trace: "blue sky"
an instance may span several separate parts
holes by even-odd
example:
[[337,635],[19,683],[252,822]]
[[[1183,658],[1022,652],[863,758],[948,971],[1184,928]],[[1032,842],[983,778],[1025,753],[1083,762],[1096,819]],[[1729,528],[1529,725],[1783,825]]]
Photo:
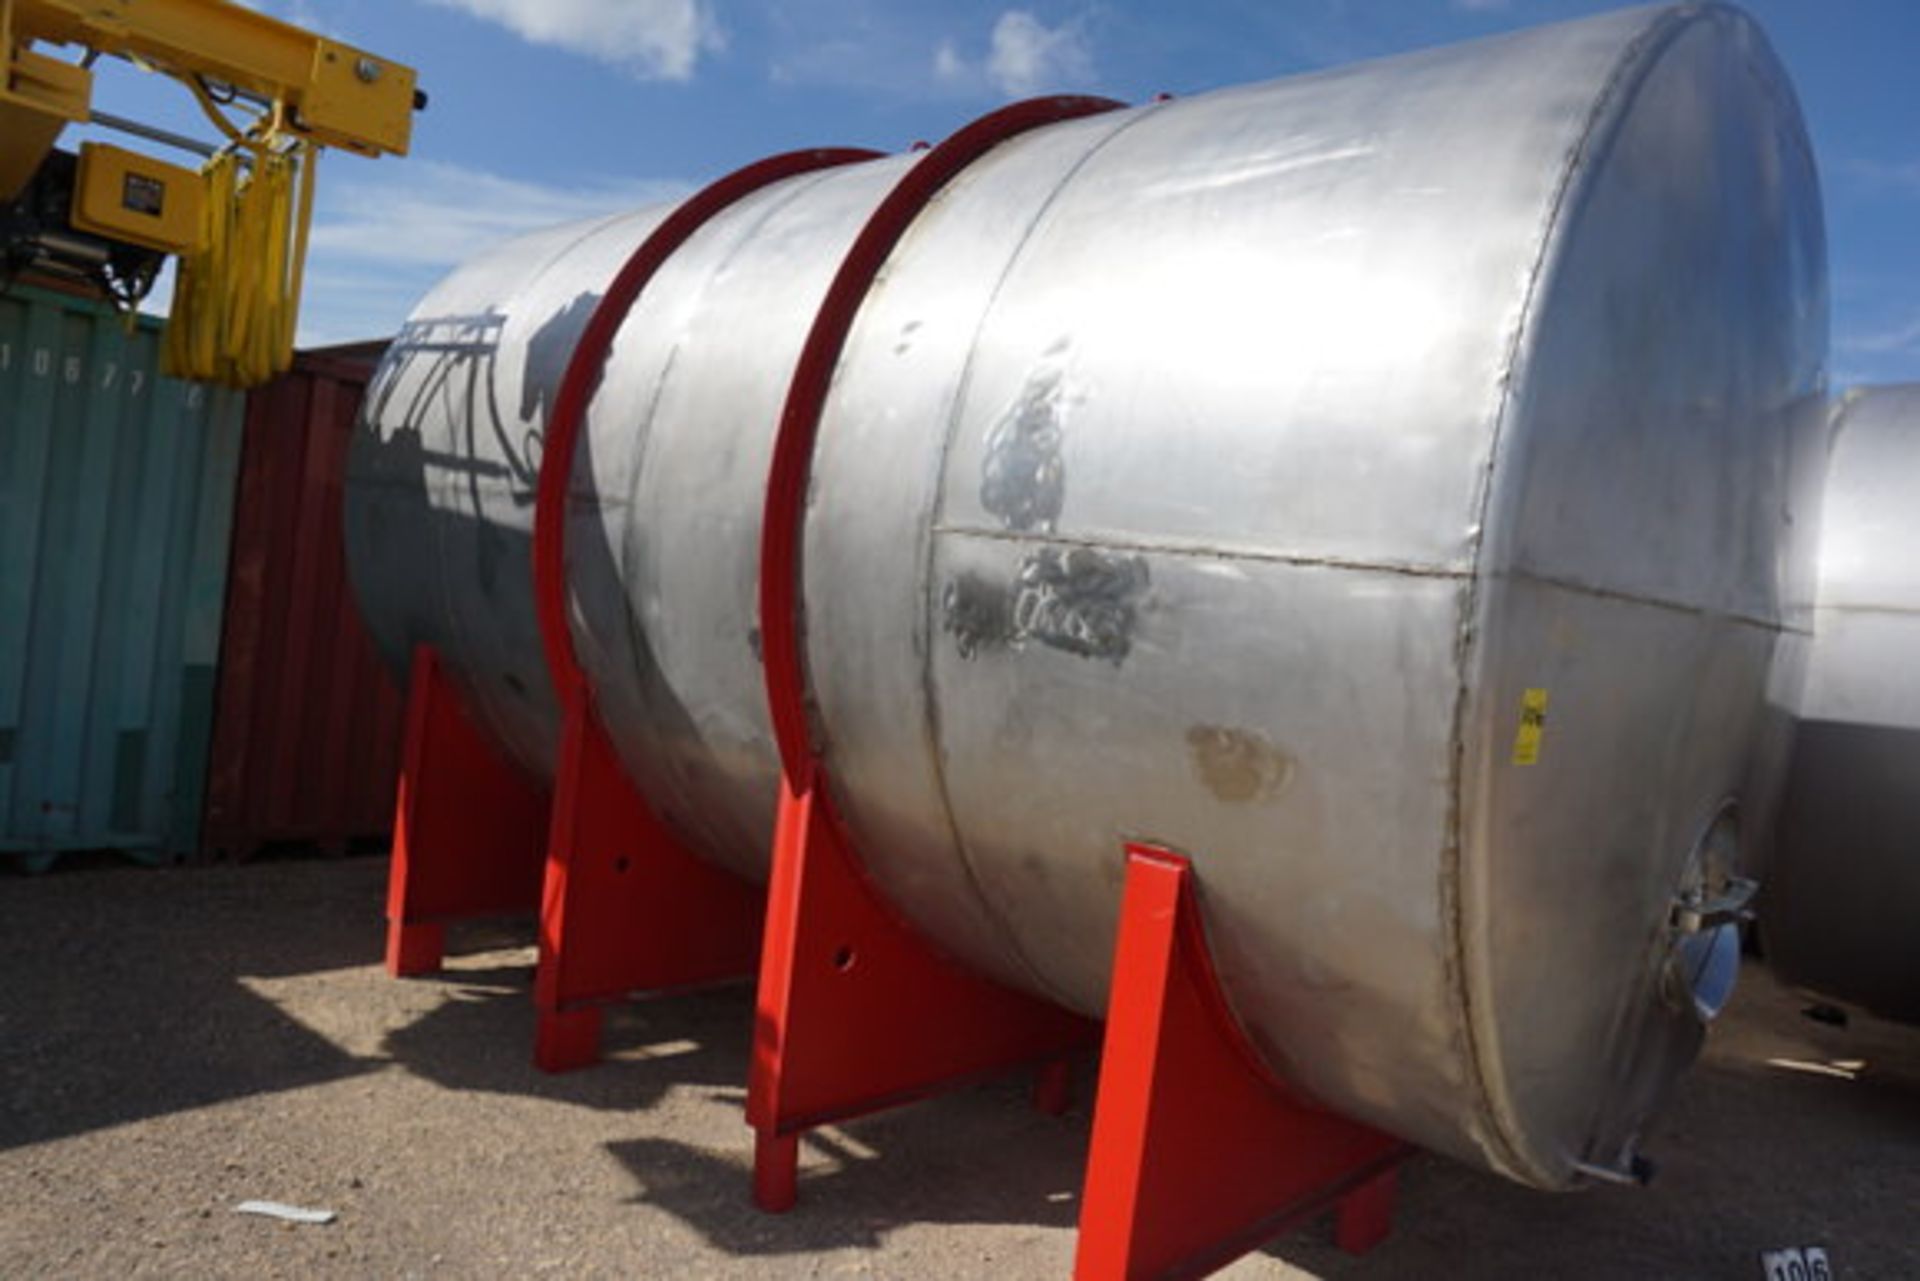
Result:
[[[1132,101],[1273,77],[1618,7],[1602,0],[929,0],[263,0],[257,7],[415,66],[431,99],[408,159],[324,158],[301,338],[309,345],[390,334],[413,303],[447,268],[486,244],[529,228],[672,197],[764,154],[806,145],[851,144],[891,149],[938,138],[1000,102],[1034,93],[1081,89]],[[1920,4],[1910,0],[1751,0],[1797,85],[1819,159],[1828,211],[1836,384],[1920,378]],[[122,66],[103,73],[99,107],[205,134],[182,89]]]

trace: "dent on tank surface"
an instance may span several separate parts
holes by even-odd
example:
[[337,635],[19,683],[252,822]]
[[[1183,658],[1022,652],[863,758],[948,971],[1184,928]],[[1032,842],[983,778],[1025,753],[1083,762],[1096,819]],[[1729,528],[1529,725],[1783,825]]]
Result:
[[[1631,1171],[1640,1134],[1725,998],[1732,933],[1719,916],[1772,813],[1790,709],[1768,690],[1781,636],[1803,633],[1809,569],[1789,527],[1812,519],[1825,383],[1827,273],[1817,180],[1792,91],[1757,26],[1732,8],[1650,8],[1047,125],[987,150],[915,217],[859,304],[824,401],[800,529],[799,626],[811,732],[871,881],[933,944],[983,973],[1093,1016],[1102,1012],[1114,944],[1122,840],[1148,838],[1190,853],[1222,990],[1267,1065],[1320,1102],[1391,1133],[1544,1189]],[[711,216],[657,269],[619,329],[585,417],[566,498],[568,626],[612,743],[630,779],[698,854],[763,880],[780,771],[762,671],[758,573],[768,466],[795,365],[840,261],[875,208],[921,159],[913,152],[776,180]],[[365,612],[391,661],[430,642],[497,745],[537,778],[551,771],[556,719],[532,607],[529,497],[561,351],[624,257],[667,210],[529,236],[463,267],[424,302],[371,397],[350,483],[349,544]]]

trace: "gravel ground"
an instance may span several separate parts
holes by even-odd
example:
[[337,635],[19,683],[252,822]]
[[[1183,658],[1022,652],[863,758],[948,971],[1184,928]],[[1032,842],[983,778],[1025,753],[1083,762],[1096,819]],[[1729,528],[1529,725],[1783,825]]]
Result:
[[[747,1205],[748,1133],[741,1118],[750,996],[737,989],[623,1007],[608,1020],[608,1064],[554,1078],[531,1068],[531,952],[524,927],[456,930],[450,967],[439,980],[389,981],[379,969],[384,863],[363,857],[154,872],[101,862],[34,878],[0,875],[0,1278],[79,1275],[318,1276],[1063,1277],[1069,1269],[1091,1089],[1063,1119],[1033,1113],[1018,1081],[979,1088],[820,1133],[806,1152],[800,1208],[778,1218]],[[1395,1237],[1364,1259],[1341,1256],[1317,1224],[1234,1266],[1229,1277],[1759,1277],[1758,1251],[1779,1245],[1827,1244],[1841,1278],[1920,1278],[1920,1032],[1862,1020],[1837,1029],[1800,1017],[1801,1002],[1754,968],[1648,1149],[1663,1169],[1654,1187],[1547,1197],[1431,1157],[1407,1168]],[[296,1227],[232,1212],[251,1197],[337,1210],[334,1224]]]

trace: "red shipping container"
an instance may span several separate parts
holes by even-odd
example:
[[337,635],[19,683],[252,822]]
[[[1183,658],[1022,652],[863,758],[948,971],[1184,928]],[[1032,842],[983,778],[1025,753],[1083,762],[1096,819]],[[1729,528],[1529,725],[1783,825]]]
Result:
[[346,575],[342,531],[342,478],[358,408],[384,343],[301,352],[290,372],[252,393],[246,415],[201,841],[204,856],[244,859],[275,843],[303,843],[336,850],[389,835],[402,736],[403,699],[368,638]]

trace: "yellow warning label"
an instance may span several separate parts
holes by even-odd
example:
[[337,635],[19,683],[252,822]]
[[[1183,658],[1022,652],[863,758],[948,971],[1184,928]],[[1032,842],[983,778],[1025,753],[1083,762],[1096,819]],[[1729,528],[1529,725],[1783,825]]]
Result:
[[1519,726],[1513,749],[1512,760],[1515,765],[1527,766],[1535,764],[1539,759],[1548,703],[1548,691],[1542,688],[1530,688],[1524,692]]

